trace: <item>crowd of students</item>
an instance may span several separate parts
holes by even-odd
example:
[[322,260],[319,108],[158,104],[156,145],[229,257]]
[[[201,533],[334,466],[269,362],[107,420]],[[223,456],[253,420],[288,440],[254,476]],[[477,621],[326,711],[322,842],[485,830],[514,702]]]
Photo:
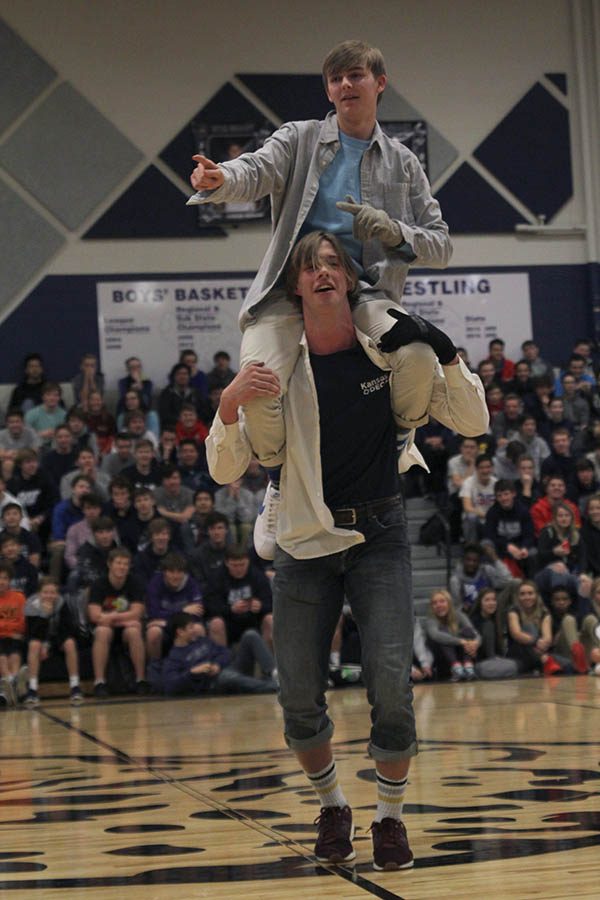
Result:
[[519,673],[540,672],[546,674],[600,672],[600,392],[598,386],[598,363],[589,340],[577,341],[563,370],[557,372],[541,357],[534,341],[523,342],[521,359],[515,363],[505,357],[503,341],[496,339],[489,344],[489,356],[476,367],[485,387],[491,422],[489,432],[476,438],[460,438],[432,421],[418,431],[417,440],[431,471],[424,476],[413,469],[409,475],[409,491],[431,495],[448,518],[452,540],[462,548],[448,589],[434,590],[425,624],[427,659],[415,660],[418,675],[435,671],[441,679],[470,680],[476,677],[505,677]]
[[[94,696],[103,698],[112,690],[184,692],[276,690],[277,677],[272,652],[271,571],[252,549],[252,530],[266,487],[266,475],[254,460],[243,479],[220,488],[208,475],[204,443],[223,388],[235,377],[227,353],[216,353],[212,372],[202,373],[194,351],[183,351],[157,396],[137,357],[128,359],[115,404],[107,407],[104,379],[93,354],[85,354],[72,384],[74,406],[64,408],[60,385],[47,379],[40,354],[27,356],[22,380],[12,392],[0,438],[0,707],[20,702],[36,707],[45,660],[63,656],[73,703],[82,702],[81,661],[92,671]],[[448,517],[453,540],[462,549],[449,585],[432,593],[428,617],[416,625],[413,680],[493,678],[529,672],[600,672],[600,397],[591,342],[578,341],[563,371],[557,377],[533,341],[525,341],[517,364],[506,358],[502,340],[495,339],[477,369],[485,387],[491,422],[488,434],[464,439],[432,421],[418,430],[417,442],[431,471],[412,469],[405,478],[408,492],[431,495]],[[358,678],[361,644],[347,608],[331,649],[332,682]]]
[[267,481],[255,463],[242,480],[220,488],[207,472],[204,444],[222,390],[234,376],[227,353],[215,353],[213,370],[206,375],[198,369],[194,351],[183,351],[155,404],[153,383],[145,378],[139,358],[128,359],[116,402],[109,410],[104,395],[104,380],[94,356],[86,353],[72,385],[75,404],[67,410],[58,384],[47,379],[39,353],[26,358],[23,379],[12,392],[0,438],[0,708],[16,704],[39,705],[39,678],[57,657],[64,657],[72,703],[82,703],[81,669],[92,670],[94,696],[104,698],[113,690],[182,692],[275,691],[277,686],[271,639],[272,629],[270,574],[252,551],[250,536]]

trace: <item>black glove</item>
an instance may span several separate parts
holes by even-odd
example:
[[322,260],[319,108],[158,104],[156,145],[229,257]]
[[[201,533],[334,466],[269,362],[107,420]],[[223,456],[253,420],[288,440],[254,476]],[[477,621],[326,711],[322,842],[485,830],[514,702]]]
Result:
[[391,307],[386,313],[397,320],[396,324],[382,336],[378,346],[383,353],[390,353],[408,344],[416,341],[428,344],[434,351],[442,365],[447,365],[455,358],[457,351],[455,346],[449,337],[441,330],[418,315],[407,315]]

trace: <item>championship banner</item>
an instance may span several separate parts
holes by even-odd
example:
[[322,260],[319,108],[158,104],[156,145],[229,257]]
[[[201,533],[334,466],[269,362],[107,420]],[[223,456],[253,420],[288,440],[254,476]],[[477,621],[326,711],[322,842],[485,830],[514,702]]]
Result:
[[238,322],[238,315],[252,279],[232,276],[212,279],[99,282],[97,286],[97,299],[101,366],[110,391],[115,389],[118,380],[126,375],[125,360],[132,355],[142,359],[145,377],[152,379],[158,390],[166,385],[169,369],[178,361],[181,350],[192,349],[198,354],[198,367],[207,373],[213,366],[213,354],[222,349],[231,355],[233,367],[237,368],[241,338]]
[[401,304],[408,312],[419,315],[447,333],[456,345],[466,348],[473,367],[488,356],[488,341],[498,337],[505,341],[505,355],[515,362],[522,357],[521,344],[532,336],[529,282],[527,273],[468,274],[458,275],[440,273],[429,276],[408,276]]

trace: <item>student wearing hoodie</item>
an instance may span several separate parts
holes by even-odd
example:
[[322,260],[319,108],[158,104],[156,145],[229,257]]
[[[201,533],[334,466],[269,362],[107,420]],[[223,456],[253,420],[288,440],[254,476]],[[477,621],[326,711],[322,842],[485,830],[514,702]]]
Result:
[[[167,694],[242,693],[273,693],[277,691],[277,683],[274,678],[275,668],[273,657],[256,631],[245,631],[234,660],[229,650],[205,636],[203,627],[192,614],[178,613],[173,618],[174,640],[173,645],[162,667],[161,685]],[[263,673],[263,679],[251,676],[257,661]]]
[[165,555],[160,564],[160,570],[153,575],[147,586],[146,606],[148,619],[146,630],[147,659],[159,659],[163,654],[164,643],[172,641],[171,619],[178,613],[184,612],[193,617],[195,621],[202,622],[205,611],[200,585],[188,572],[188,568],[185,558],[179,554],[172,552]]

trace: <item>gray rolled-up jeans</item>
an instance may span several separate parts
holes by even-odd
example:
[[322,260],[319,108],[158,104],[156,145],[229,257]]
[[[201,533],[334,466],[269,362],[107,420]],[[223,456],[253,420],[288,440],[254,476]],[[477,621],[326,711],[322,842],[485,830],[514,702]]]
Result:
[[335,554],[309,559],[296,559],[277,547],[274,562],[274,642],[280,685],[279,700],[284,710],[285,738],[289,747],[298,751],[308,750],[328,740],[334,731],[325,700],[331,642],[346,596],[360,634],[363,674],[372,711],[369,753],[374,760],[392,761],[410,757],[418,753],[410,676],[413,647],[413,611],[410,555],[403,499],[399,498],[397,504],[381,513],[359,520],[353,528],[363,533],[365,542]]

